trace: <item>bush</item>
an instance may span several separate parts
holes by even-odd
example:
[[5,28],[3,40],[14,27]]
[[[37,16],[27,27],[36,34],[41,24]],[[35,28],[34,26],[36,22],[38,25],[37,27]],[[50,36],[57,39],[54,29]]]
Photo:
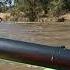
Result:
[[[70,0],[16,0],[16,4],[15,2],[16,5],[13,13],[16,15],[19,15],[20,12],[24,12],[27,18],[29,18],[30,21],[37,21],[38,18],[41,12],[44,11],[44,15],[49,14],[51,14],[48,16],[56,16],[54,17],[59,16],[62,14],[66,11],[66,12],[70,10]],[[15,11],[15,9],[16,9],[16,10]]]

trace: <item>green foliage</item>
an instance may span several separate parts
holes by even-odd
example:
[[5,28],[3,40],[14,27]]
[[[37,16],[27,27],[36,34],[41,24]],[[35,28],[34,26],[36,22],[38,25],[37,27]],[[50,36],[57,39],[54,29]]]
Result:
[[0,2],[0,12],[5,12],[7,9],[4,3]]
[[[28,17],[30,21],[36,21],[38,18],[41,12],[44,11],[44,14],[49,14],[49,13],[54,16],[58,16],[65,11],[69,11],[70,9],[70,0],[15,0],[15,9],[17,9],[13,12],[16,12],[13,14],[19,13],[17,15],[21,12],[23,12],[25,13],[26,17]],[[19,12],[19,11],[20,11],[20,12]]]
[[53,13],[51,14],[56,16],[59,15],[62,10],[63,2],[62,0],[52,0],[49,5],[48,8],[49,6],[49,10],[47,10],[51,13]]
[[70,0],[63,0],[64,6],[62,7],[66,10],[69,10],[70,12]]
[[39,0],[24,0],[24,11],[26,15],[29,19],[31,21],[36,21],[39,13],[41,12],[41,8]]
[[41,3],[42,9],[43,9],[45,14],[47,14],[48,10],[48,7],[50,3],[50,0],[40,0],[40,5]]
[[[18,20],[21,16],[25,17],[24,16],[28,17],[30,21],[36,21],[38,16],[38,12],[40,11],[39,6],[38,6],[36,1],[30,0],[16,0],[16,4],[11,13],[11,14],[14,18],[15,22],[17,20],[18,22]],[[25,15],[22,15],[21,12],[25,13]]]

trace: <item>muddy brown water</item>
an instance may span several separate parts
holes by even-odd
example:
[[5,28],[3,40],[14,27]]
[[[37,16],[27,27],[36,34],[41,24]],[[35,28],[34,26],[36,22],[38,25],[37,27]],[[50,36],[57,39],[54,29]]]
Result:
[[[60,45],[65,45],[66,47],[66,48],[70,49],[70,23],[65,22],[67,23],[57,23],[53,22],[50,24],[49,25],[50,21],[49,23],[41,24],[21,24],[23,23],[18,24],[20,23],[16,24],[15,22],[15,24],[12,22],[1,22],[0,25],[0,37],[3,38],[7,38],[12,39],[16,40],[14,39],[19,40],[29,42],[41,44],[47,45],[51,45],[55,46]],[[41,67],[36,67],[25,64],[21,64],[13,62],[2,60],[0,60],[0,70],[41,70],[45,69]],[[53,23],[55,24],[52,24]],[[30,67],[27,67],[28,66]]]

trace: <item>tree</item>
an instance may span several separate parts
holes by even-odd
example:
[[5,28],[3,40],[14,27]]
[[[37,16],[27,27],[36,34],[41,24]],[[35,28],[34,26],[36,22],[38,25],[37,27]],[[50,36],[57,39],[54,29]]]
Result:
[[5,4],[5,2],[0,2],[0,12],[4,12],[8,9],[5,8],[7,8]]
[[70,0],[63,0],[64,6],[63,5],[64,10],[70,11]]
[[16,1],[15,5],[16,4],[15,8],[17,11],[24,12],[26,16],[27,17],[28,17],[30,21],[37,21],[38,18],[41,12],[44,11],[44,14],[49,14],[50,12],[51,15],[58,16],[66,10],[70,10],[70,0],[14,0]]
[[56,16],[54,17],[59,16],[60,16],[60,15],[63,11],[64,2],[63,1],[65,0],[50,0],[48,6],[48,12],[50,15],[51,16]]
[[30,21],[36,21],[38,16],[38,15],[41,11],[40,1],[38,0],[24,0],[24,11],[27,17],[28,17]]
[[44,9],[44,14],[47,14],[48,12],[48,7],[50,3],[51,0],[40,0],[40,4],[41,4],[43,11]]

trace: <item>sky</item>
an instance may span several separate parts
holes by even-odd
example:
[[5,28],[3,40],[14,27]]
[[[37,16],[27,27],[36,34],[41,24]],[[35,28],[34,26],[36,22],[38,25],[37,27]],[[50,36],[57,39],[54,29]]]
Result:
[[0,0],[0,2],[4,2],[6,0]]
[[7,5],[6,3],[6,6],[10,6],[10,3],[8,2],[11,2],[11,6],[15,5],[14,4],[14,0],[5,0],[0,0],[0,2],[5,2],[6,1]]

